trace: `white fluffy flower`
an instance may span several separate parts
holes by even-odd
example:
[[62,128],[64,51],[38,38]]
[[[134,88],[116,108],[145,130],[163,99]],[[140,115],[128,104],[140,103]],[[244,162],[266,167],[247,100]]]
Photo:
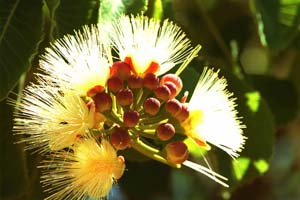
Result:
[[104,139],[102,139],[101,145],[91,138],[79,140],[72,148],[72,152],[60,151],[51,154],[48,161],[44,161],[43,169],[45,169],[44,174],[42,177],[42,182],[44,186],[49,187],[48,191],[52,194],[46,198],[47,200],[68,199],[84,200],[88,197],[97,198],[105,197],[110,190],[114,182],[122,176],[125,168],[124,158],[121,156],[117,156],[115,149],[111,146],[109,142]]
[[112,43],[119,54],[120,59],[130,64],[133,71],[139,76],[143,76],[147,73],[154,73],[158,75],[164,74],[177,64],[184,62],[189,57],[196,54],[195,51],[200,51],[200,45],[193,50],[190,40],[186,38],[186,36],[178,26],[167,20],[165,20],[161,23],[160,21],[142,16],[133,17],[135,16],[121,16],[120,18],[112,23],[110,34]]
[[68,35],[54,42],[51,47],[46,49],[46,53],[42,57],[40,61],[40,66],[43,73],[39,75],[60,87],[71,89],[82,95],[86,95],[89,90],[96,86],[105,87],[107,79],[109,78],[110,66],[112,62],[112,58],[108,42],[107,35],[100,25],[97,26],[84,26],[82,31],[75,32],[75,35]]
[[209,148],[207,142],[216,146],[223,150],[231,156],[233,157],[237,157],[239,152],[242,150],[245,140],[242,129],[245,127],[239,119],[237,113],[235,99],[231,97],[234,95],[226,90],[227,84],[225,78],[218,78],[218,72],[214,72],[212,69],[205,68],[194,91],[188,106],[190,113],[189,118],[182,123],[182,126],[185,130],[185,134],[193,139],[201,146]]
[[22,135],[21,142],[25,142],[27,146],[27,149],[35,149],[39,152],[43,152],[51,150],[58,150],[72,145],[76,140],[78,136],[89,134],[89,129],[93,127],[94,123],[94,110],[93,106],[89,109],[85,103],[78,94],[70,93],[63,94],[55,88],[45,83],[40,85],[32,85],[27,87],[24,92],[24,96],[15,114],[15,124],[13,128],[16,134]]

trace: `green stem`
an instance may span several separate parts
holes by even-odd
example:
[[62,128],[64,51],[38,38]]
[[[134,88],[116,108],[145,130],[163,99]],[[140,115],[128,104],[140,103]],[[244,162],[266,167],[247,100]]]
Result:
[[151,91],[148,89],[144,88],[142,96],[141,96],[137,102],[137,104],[136,108],[139,113],[143,108],[143,106],[142,106],[144,102],[149,95]]
[[159,114],[154,117],[147,115],[145,115],[141,116],[141,119],[139,121],[140,124],[144,124],[145,125],[149,124],[158,123],[164,120],[166,120],[169,118],[163,114]]
[[133,108],[133,109],[137,110],[139,109],[138,104],[139,101],[140,103],[140,100],[143,94],[143,89],[141,88],[139,89],[137,89],[133,90],[134,97]]
[[150,132],[142,130],[136,129],[137,128],[132,128],[131,130],[135,136],[138,136],[154,140],[158,138],[155,136],[155,130],[151,132],[150,130]]
[[155,148],[152,147],[146,144],[141,140],[138,138],[136,138],[132,143],[132,147],[139,152],[148,157],[155,160],[167,165],[171,166],[172,167],[179,168],[182,166],[179,164],[173,164],[168,162],[160,153],[160,151]]
[[157,121],[150,123],[147,122],[147,124],[139,124],[139,128],[144,129],[156,129],[157,127],[158,126],[163,123],[167,123],[168,121],[168,119],[162,119],[164,120]]
[[117,124],[120,125],[125,126],[121,120],[117,113],[115,113],[112,109],[112,111],[104,113],[105,117],[112,122]]

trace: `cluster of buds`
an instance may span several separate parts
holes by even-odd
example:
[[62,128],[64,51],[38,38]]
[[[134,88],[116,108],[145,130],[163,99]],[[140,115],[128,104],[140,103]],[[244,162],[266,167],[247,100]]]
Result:
[[[135,147],[147,139],[148,143],[153,140],[151,148],[163,149],[163,151],[155,156],[161,161],[167,162],[170,164],[181,164],[187,159],[189,154],[186,145],[181,141],[174,139],[175,132],[180,133],[181,128],[179,124],[188,118],[189,112],[184,102],[180,102],[176,98],[182,89],[183,85],[182,80],[175,74],[165,74],[160,78],[153,73],[146,73],[142,76],[135,74],[132,70],[133,66],[126,62],[118,61],[112,64],[110,76],[107,82],[107,89],[102,91],[95,90],[95,87],[88,91],[88,93],[95,105],[96,112],[104,116],[107,129],[112,129],[105,132],[111,132],[110,136],[111,144],[118,150],[123,150],[127,148]],[[141,152],[148,156],[154,155],[147,148]],[[153,146],[158,141],[166,141],[157,147]],[[143,148],[147,145],[143,143]]]
[[[204,174],[222,185],[227,186],[222,180],[227,180],[209,168],[200,165],[189,160],[189,148],[185,141],[187,137],[200,147],[209,150],[211,144],[220,148],[233,157],[237,157],[243,146],[245,138],[242,134],[243,126],[237,115],[235,100],[226,89],[227,83],[225,79],[218,77],[218,72],[205,68],[188,103],[187,92],[180,96],[183,86],[180,74],[197,54],[201,45],[192,48],[190,42],[180,28],[167,20],[162,22],[142,16],[134,17],[122,16],[116,21],[83,28],[83,32],[75,32],[75,36],[68,35],[54,43],[40,60],[42,73],[37,75],[37,83],[26,86],[24,95],[16,113],[14,130],[17,134],[27,136],[20,142],[26,142],[26,149],[33,149],[43,154],[51,154],[41,167],[45,170],[42,182],[52,194],[46,199],[85,199],[86,197],[99,198],[106,196],[115,182],[122,177],[125,167],[126,155],[122,155],[124,149],[131,148],[150,158],[173,167],[179,168],[184,165]],[[166,72],[182,62],[174,74]],[[119,58],[112,58],[111,49],[116,50]]]

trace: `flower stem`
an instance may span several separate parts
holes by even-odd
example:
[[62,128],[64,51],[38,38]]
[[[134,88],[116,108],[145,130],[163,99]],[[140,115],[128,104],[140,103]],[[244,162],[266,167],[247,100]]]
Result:
[[132,143],[132,147],[139,152],[148,157],[155,160],[160,162],[164,164],[166,164],[172,167],[179,168],[182,166],[179,164],[173,164],[168,162],[161,154],[159,150],[146,144],[141,140],[138,138],[136,138]]

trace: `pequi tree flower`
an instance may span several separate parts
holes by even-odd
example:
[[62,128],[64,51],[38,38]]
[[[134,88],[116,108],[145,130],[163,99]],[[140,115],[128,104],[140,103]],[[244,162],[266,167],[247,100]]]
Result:
[[48,47],[45,52],[40,61],[40,65],[42,73],[39,75],[61,88],[65,88],[73,90],[80,95],[84,96],[88,93],[92,93],[99,91],[103,91],[110,73],[110,66],[112,62],[112,57],[110,52],[110,48],[106,41],[108,41],[106,34],[101,33],[101,24],[97,26],[84,26],[82,31],[75,32],[75,35],[68,35],[54,42],[49,49]]
[[15,115],[15,120],[14,130],[16,134],[26,136],[25,138],[22,138],[20,142],[26,142],[27,149],[34,149],[40,152],[44,152],[62,149],[71,145],[75,142],[78,136],[89,134],[89,130],[94,126],[94,105],[89,109],[79,95],[71,92],[64,94],[59,91],[49,83],[44,82],[39,85],[32,84],[25,89],[23,100],[21,102]]
[[[179,76],[197,54],[201,45],[192,48],[190,42],[180,28],[167,20],[163,22],[141,16],[135,17],[121,16],[119,20],[89,28],[85,26],[82,31],[75,32],[75,36],[67,36],[57,41],[47,50],[40,62],[42,73],[38,74],[38,84],[33,84],[25,89],[25,95],[15,115],[16,124],[14,129],[17,134],[30,136],[20,140],[27,143],[28,149],[35,149],[39,152],[52,151],[50,159],[41,166],[46,171],[42,182],[54,193],[47,199],[81,199],[87,196],[94,197],[105,197],[115,181],[121,177],[125,166],[123,157],[117,157],[117,152],[131,148],[152,159],[176,168],[184,165],[204,174],[227,188],[226,178],[213,171],[211,168],[189,161],[189,147],[183,142],[187,137],[192,138],[201,148],[210,149],[210,144],[217,146],[235,158],[242,149],[245,139],[241,132],[244,126],[237,116],[233,95],[225,89],[227,85],[225,78],[218,78],[218,73],[205,69],[201,76],[190,101],[186,103],[186,94],[180,100],[176,100],[184,84]],[[119,55],[119,59],[113,60],[110,50],[112,47]],[[165,74],[172,68],[181,63],[175,74]]]
[[86,199],[87,197],[96,198],[105,197],[109,192],[114,182],[122,176],[125,168],[124,159],[122,156],[117,156],[116,151],[107,140],[102,139],[100,145],[94,138],[84,138],[78,140],[76,144],[68,151],[63,151],[65,150],[55,152],[49,155],[48,160],[44,161],[42,167],[44,171],[41,181],[51,195],[46,198],[47,200],[68,199]]
[[227,81],[223,78],[218,78],[218,72],[214,72],[212,69],[205,68],[199,80],[191,98],[188,104],[188,108],[190,112],[189,117],[180,124],[184,129],[184,134],[191,138],[200,146],[207,149],[210,149],[208,142],[223,150],[231,156],[235,158],[242,149],[245,141],[245,137],[242,134],[244,126],[238,117],[237,114],[235,99],[231,97],[234,95],[227,90],[226,91]]
[[193,49],[190,41],[178,26],[165,19],[162,23],[158,20],[152,19],[143,16],[133,17],[125,16],[123,15],[112,23],[110,34],[112,43],[119,55],[120,60],[128,63],[133,73],[139,76],[143,77],[148,73],[152,73],[158,75],[164,74],[176,65],[182,63],[189,57],[194,57],[200,49],[200,45]]

